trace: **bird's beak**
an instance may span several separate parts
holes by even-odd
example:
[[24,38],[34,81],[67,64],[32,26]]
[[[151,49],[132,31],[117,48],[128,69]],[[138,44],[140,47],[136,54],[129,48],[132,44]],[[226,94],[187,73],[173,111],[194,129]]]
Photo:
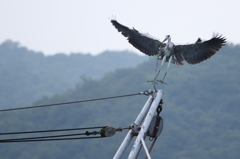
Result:
[[163,43],[168,39],[166,38],[161,42]]

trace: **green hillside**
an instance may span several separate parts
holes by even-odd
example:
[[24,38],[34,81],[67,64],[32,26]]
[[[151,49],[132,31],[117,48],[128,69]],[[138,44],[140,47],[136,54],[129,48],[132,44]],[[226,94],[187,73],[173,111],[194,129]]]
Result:
[[[239,83],[240,75],[240,67],[238,63],[240,50],[240,46],[227,45],[221,49],[218,53],[208,60],[196,65],[189,65],[179,66],[171,65],[165,81],[168,85],[157,85],[157,89],[162,89],[164,92],[163,101],[164,99],[163,111],[160,113],[164,120],[164,127],[163,131],[155,145],[151,154],[152,158],[185,159],[226,159],[236,159],[240,158],[240,118],[239,114],[240,110],[240,87]],[[85,127],[108,125],[116,127],[127,127],[132,123],[141,109],[148,97],[143,95],[131,97],[91,102],[74,104],[62,106],[16,111],[4,112],[0,112],[1,116],[0,124],[1,132],[22,131]],[[89,79],[85,78],[84,83],[80,83],[76,84],[75,88],[51,97],[45,97],[35,102],[34,105],[73,101],[135,93],[153,88],[152,84],[145,82],[153,79],[156,62],[156,58],[151,58],[147,61],[142,63],[135,68],[121,69],[107,74],[99,80]],[[23,159],[29,158],[34,159],[46,158],[57,159],[64,159],[69,158],[73,159],[112,158],[127,132],[127,129],[110,138],[85,140],[62,141],[46,142],[22,143],[0,143],[0,152],[1,158],[8,159],[16,158]],[[126,154],[123,158],[128,158]],[[160,76],[162,77],[163,71]]]
[[27,105],[43,96],[49,96],[62,93],[69,88],[74,88],[76,83],[82,81],[82,78],[100,79],[105,74],[120,68],[127,68],[135,66],[143,61],[147,60],[147,56],[142,56],[126,51],[118,52],[110,51],[106,51],[96,56],[88,54],[75,53],[70,55],[65,55],[60,53],[52,56],[46,56],[42,53],[29,50],[25,47],[19,46],[18,42],[6,41],[0,45],[0,74],[1,78],[0,89],[0,108],[25,106]]

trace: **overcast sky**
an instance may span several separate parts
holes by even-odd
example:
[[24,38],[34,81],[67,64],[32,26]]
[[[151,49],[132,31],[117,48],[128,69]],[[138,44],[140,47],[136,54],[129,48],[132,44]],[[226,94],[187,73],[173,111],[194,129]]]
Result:
[[110,20],[113,16],[122,24],[129,27],[133,27],[142,32],[147,32],[153,36],[162,40],[167,34],[171,35],[172,41],[176,44],[183,44],[195,42],[197,38],[208,39],[212,37],[213,33],[219,33],[225,36],[228,42],[236,44],[240,44],[240,0],[147,0],[0,0],[0,44],[8,39],[18,42],[23,46],[35,51],[40,51],[47,55],[59,53],[64,53],[69,54],[75,52],[97,54],[107,50],[127,50],[139,52],[129,44],[125,38],[111,25]]

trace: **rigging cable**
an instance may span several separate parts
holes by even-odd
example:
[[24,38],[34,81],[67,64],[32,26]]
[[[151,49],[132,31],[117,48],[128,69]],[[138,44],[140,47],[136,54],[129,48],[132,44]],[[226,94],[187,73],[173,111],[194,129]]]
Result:
[[48,130],[35,131],[31,131],[17,132],[0,133],[0,135],[7,135],[18,134],[22,134],[37,133],[41,133],[50,132],[65,131],[81,130],[88,129],[92,129],[103,128],[107,126],[100,126],[98,127],[94,127],[80,128],[63,129]]
[[138,93],[125,95],[115,96],[102,98],[98,98],[85,100],[78,101],[68,102],[59,103],[51,104],[42,105],[30,106],[26,107],[14,108],[5,109],[1,109],[0,112],[7,111],[12,111],[16,110],[29,109],[35,108],[46,107],[53,106],[62,105],[71,104],[78,103],[87,102],[101,100],[111,99],[115,98],[119,98],[131,96],[142,95],[142,94],[147,95],[148,91],[143,91],[145,92],[140,92]]
[[[0,139],[0,143],[4,143],[21,142],[26,142],[45,141],[51,141],[66,140],[85,139],[101,138],[106,137],[110,137],[114,135],[116,131],[122,132],[122,130],[126,129],[130,129],[130,126],[125,128],[122,128],[120,127],[116,129],[116,128],[108,126],[103,126],[105,127],[98,127],[80,128],[75,128],[78,129],[92,129],[101,128],[101,130],[99,131],[90,131],[92,132],[87,131],[84,133],[65,134],[58,135],[42,136],[31,137],[17,138],[4,139]],[[3,135],[20,134],[29,133],[46,132],[61,131],[65,131],[74,130],[72,129],[61,129],[57,130],[53,130],[37,131],[18,132],[8,133],[0,133]],[[89,137],[79,137],[80,135],[84,135]],[[90,135],[99,135],[101,136],[96,136],[94,137],[88,135]],[[78,136],[78,137],[72,137],[74,136]]]
[[[42,136],[34,137],[22,138],[6,139],[4,139],[0,140],[0,143],[11,142],[22,142],[26,141],[24,142],[31,141],[44,141],[59,140],[63,140],[78,139],[93,138],[91,137],[86,137],[64,138],[62,137],[76,136],[85,135],[89,136],[87,135],[95,135],[100,133],[95,131],[91,132],[88,132],[88,131],[84,133],[69,134],[61,135]],[[105,137],[103,136],[97,136],[100,137]]]
[[0,140],[0,143],[4,143],[17,142],[29,142],[44,141],[50,141],[65,140],[71,140],[82,139],[86,139],[101,138],[106,138],[102,136],[97,136],[95,137],[83,137],[69,138],[57,138],[43,139],[39,139],[25,140]]
[[[95,131],[91,132],[87,131],[84,133],[67,134],[61,135],[42,136],[32,137],[5,139],[0,139],[0,143],[19,142],[24,142],[43,141],[49,141],[66,140],[85,139],[97,138],[110,137],[115,134],[116,131],[121,131],[124,129],[129,129],[129,127],[125,128],[120,127],[116,129],[112,127],[106,126],[103,126],[99,127],[95,127],[81,128],[63,129],[47,130],[35,131],[15,132],[0,133],[0,135],[6,135],[21,134],[40,133],[52,132],[63,131],[82,130],[87,129],[94,129],[101,128],[101,130],[99,131]],[[88,102],[92,101],[109,99],[116,98],[139,95],[150,95],[154,92],[153,90],[149,90],[149,91],[140,92],[138,93],[125,95],[108,97],[103,98],[99,98],[86,100],[70,102],[52,104],[33,106],[17,108],[4,109],[0,110],[1,111],[10,111],[15,110],[26,109],[44,107],[60,105],[84,102]],[[96,135],[98,134],[101,136],[89,137],[68,137],[70,136],[74,136],[85,135],[87,136],[92,135]]]
[[40,139],[53,138],[57,138],[69,136],[76,136],[85,135],[85,133],[75,133],[77,134],[72,134],[58,135],[44,136],[32,137],[24,138],[20,138],[6,139],[0,140],[0,142],[9,141],[16,141],[27,140]]
[[[39,141],[48,141],[63,140],[80,139],[94,138],[107,137],[101,134],[101,132],[102,130],[107,128],[109,126],[102,126],[100,127],[93,127],[83,128],[65,129],[58,129],[52,130],[34,131],[16,132],[4,133],[0,133],[0,135],[4,135],[21,134],[38,133],[46,133],[60,131],[66,131],[79,130],[90,129],[94,129],[101,128],[101,130],[99,131],[93,131],[91,132],[87,131],[84,133],[65,134],[57,135],[43,136],[19,138],[3,139],[0,140],[0,143],[15,142],[22,142]],[[99,134],[102,136],[92,137],[76,137],[72,138],[72,136],[76,136],[85,135],[87,136],[92,135],[96,135]]]

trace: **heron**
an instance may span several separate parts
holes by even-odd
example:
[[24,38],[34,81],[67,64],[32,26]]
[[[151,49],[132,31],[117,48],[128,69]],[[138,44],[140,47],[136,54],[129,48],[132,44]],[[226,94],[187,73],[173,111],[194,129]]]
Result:
[[182,45],[175,45],[171,40],[171,35],[166,35],[164,40],[162,41],[154,37],[147,33],[142,33],[135,29],[136,28],[131,29],[119,23],[114,19],[112,19],[111,22],[119,32],[121,32],[123,36],[127,37],[128,42],[143,53],[149,56],[157,56],[158,60],[162,60],[159,70],[154,79],[153,82],[155,82],[162,68],[164,62],[168,62],[167,68],[163,78],[163,80],[158,80],[159,82],[167,84],[164,81],[166,75],[171,62],[172,63],[178,65],[183,65],[183,60],[190,64],[196,64],[208,59],[212,56],[224,46],[226,42],[226,38],[220,35],[216,34],[209,40],[203,42],[199,37],[195,43]]

